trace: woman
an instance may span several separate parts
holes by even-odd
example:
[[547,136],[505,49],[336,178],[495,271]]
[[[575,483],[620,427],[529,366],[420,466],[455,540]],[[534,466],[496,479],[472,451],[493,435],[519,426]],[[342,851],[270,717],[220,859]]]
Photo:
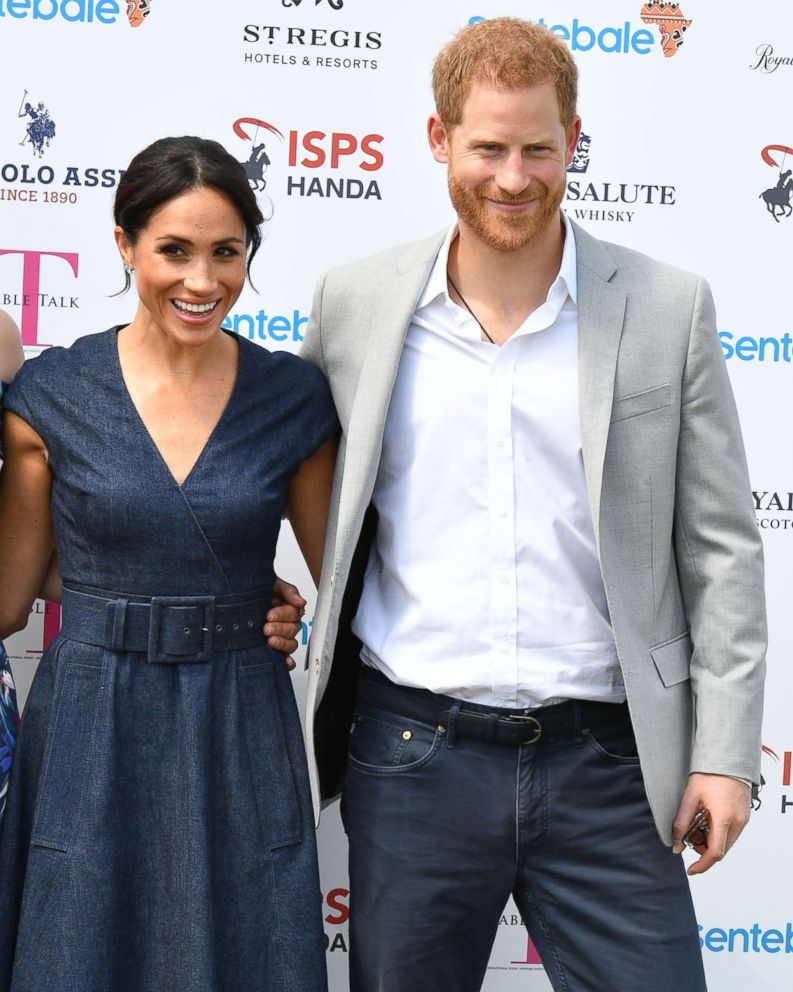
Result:
[[0,635],[23,624],[55,539],[63,582],[61,633],[44,654],[27,702],[0,845],[0,989],[15,992],[141,992],[253,992],[325,989],[326,979],[314,837],[300,727],[287,668],[260,633],[274,579],[273,560],[280,521],[285,507],[315,580],[318,576],[338,426],[327,386],[319,373],[290,354],[268,352],[219,328],[239,294],[259,240],[260,213],[241,166],[219,144],[193,137],[158,140],[134,158],[117,189],[115,237],[128,275],[134,272],[140,304],[130,325],[80,339],[70,349],[51,349],[24,366],[6,396],[4,477],[0,492],[0,545],[11,550],[0,566]]
[[[9,773],[13,757],[19,717],[17,708],[15,687],[11,667],[4,647],[0,641],[0,823],[1,825],[5,807]],[[23,359],[23,353],[18,328],[10,316],[0,309],[0,397],[2,397],[4,383],[9,383],[21,366]]]

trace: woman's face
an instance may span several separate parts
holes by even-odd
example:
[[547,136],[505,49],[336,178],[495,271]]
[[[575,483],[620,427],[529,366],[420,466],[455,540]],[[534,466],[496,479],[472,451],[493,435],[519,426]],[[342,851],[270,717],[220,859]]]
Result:
[[200,188],[182,194],[167,202],[154,213],[134,244],[130,243],[121,229],[116,227],[116,239],[125,263],[133,267],[140,305],[136,320],[150,321],[176,343],[189,346],[203,345],[217,334],[219,326],[239,296],[246,277],[246,248],[244,223],[238,210],[225,194],[213,188]]

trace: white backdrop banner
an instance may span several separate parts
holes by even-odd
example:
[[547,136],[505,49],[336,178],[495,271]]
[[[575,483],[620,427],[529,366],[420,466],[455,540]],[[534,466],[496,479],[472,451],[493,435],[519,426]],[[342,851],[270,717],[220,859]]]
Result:
[[[113,240],[111,202],[120,174],[134,153],[164,134],[196,134],[218,140],[244,164],[269,222],[253,274],[258,293],[246,287],[226,326],[266,347],[297,351],[307,323],[314,282],[322,270],[398,242],[428,234],[451,221],[444,172],[429,155],[424,126],[432,105],[429,81],[433,54],[471,19],[509,14],[541,20],[570,45],[578,61],[584,137],[569,176],[566,210],[591,232],[703,274],[714,288],[723,350],[742,415],[757,513],[766,551],[771,642],[764,741],[762,806],[729,860],[693,884],[706,967],[712,992],[788,992],[793,986],[793,913],[789,896],[793,807],[791,719],[793,616],[786,599],[793,568],[793,460],[782,430],[793,414],[790,261],[793,242],[793,14],[777,0],[754,0],[749,18],[711,0],[682,0],[682,5],[623,0],[400,0],[230,0],[222,5],[173,0],[0,0],[0,305],[20,323],[27,355],[131,319],[135,294],[111,299],[123,279]],[[335,807],[323,815],[320,844],[328,957],[333,992],[346,989],[348,902],[345,843]],[[551,988],[513,905],[504,910],[485,985],[487,992]],[[27,629],[8,644],[23,699],[43,646],[59,628],[58,607],[36,604]],[[282,534],[278,570],[313,595],[310,580],[289,533]],[[302,696],[305,680],[299,665],[294,688]]]

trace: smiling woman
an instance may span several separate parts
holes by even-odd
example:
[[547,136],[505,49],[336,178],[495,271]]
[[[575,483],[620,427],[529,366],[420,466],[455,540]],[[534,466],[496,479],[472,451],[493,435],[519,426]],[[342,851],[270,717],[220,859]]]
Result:
[[86,990],[188,989],[195,992],[322,991],[326,987],[320,892],[301,730],[287,668],[263,633],[275,578],[273,563],[280,522],[286,509],[314,579],[318,578],[339,424],[322,374],[288,353],[271,353],[220,328],[239,294],[260,239],[261,216],[241,165],[216,142],[172,137],[155,143],[134,158],[115,194],[116,241],[128,276],[133,273],[140,303],[131,323],[46,352],[26,364],[5,397],[4,464],[0,497],[0,636],[24,625],[55,541],[63,583],[63,629],[41,658],[17,746],[0,846],[0,988]]

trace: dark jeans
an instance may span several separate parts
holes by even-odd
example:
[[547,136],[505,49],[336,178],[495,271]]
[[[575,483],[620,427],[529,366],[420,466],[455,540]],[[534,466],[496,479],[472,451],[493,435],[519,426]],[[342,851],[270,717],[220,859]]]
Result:
[[[572,992],[705,992],[705,983],[696,923],[683,864],[658,838],[646,797],[627,706],[566,702],[567,725],[531,744],[511,746],[454,735],[454,718],[434,725],[399,715],[399,695],[423,690],[401,690],[365,669],[350,737],[349,766],[341,810],[350,845],[351,919],[351,992],[475,992],[481,988],[501,913],[512,894],[556,991]],[[455,701],[428,693],[426,698],[451,706]],[[490,713],[488,708],[464,703],[464,709]],[[383,707],[383,685],[394,705]]]

